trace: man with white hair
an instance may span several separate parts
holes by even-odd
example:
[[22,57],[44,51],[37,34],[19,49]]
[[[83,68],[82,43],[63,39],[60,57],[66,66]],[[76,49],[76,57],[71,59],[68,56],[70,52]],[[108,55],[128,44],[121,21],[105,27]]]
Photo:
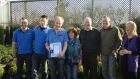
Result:
[[85,24],[85,29],[83,30],[81,30],[80,35],[79,37],[82,49],[82,61],[84,72],[84,79],[98,79],[97,76],[97,61],[99,60],[100,54],[100,42],[101,44],[100,39],[100,32],[96,29],[92,27],[92,19],[90,17],[86,17],[84,22]]
[[50,69],[51,79],[64,79],[64,69],[63,71],[64,65],[65,53],[67,49],[67,43],[68,39],[67,32],[63,27],[62,29],[63,22],[64,24],[64,20],[61,16],[57,16],[55,20],[54,27],[48,31],[47,37],[46,40],[46,47],[49,52],[49,61]]

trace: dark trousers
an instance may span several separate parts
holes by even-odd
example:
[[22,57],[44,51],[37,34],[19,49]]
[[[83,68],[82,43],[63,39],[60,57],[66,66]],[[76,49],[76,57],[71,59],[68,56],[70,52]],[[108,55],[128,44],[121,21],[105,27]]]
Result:
[[137,72],[129,72],[128,69],[128,57],[127,56],[123,56],[121,59],[121,70],[122,74],[121,72],[122,76],[122,79],[137,79]]
[[47,56],[46,55],[38,54],[34,53],[32,57],[32,79],[40,79],[39,74],[38,75],[39,71],[39,70],[42,66],[43,69],[41,70],[44,70],[44,71],[40,73],[44,73],[42,75],[46,74],[45,73],[45,67],[45,63],[47,59]]
[[57,58],[51,58],[49,59],[49,63],[50,71],[51,79],[64,79],[64,59],[60,58],[61,59]]
[[17,57],[17,79],[22,79],[23,71],[24,62],[26,65],[26,70],[25,75],[25,79],[31,79],[31,68],[32,70],[31,66],[32,68],[32,63],[31,54],[18,54]]
[[84,52],[83,56],[82,57],[82,61],[84,72],[84,79],[97,79],[97,54],[96,54],[93,52],[88,53],[90,52]]

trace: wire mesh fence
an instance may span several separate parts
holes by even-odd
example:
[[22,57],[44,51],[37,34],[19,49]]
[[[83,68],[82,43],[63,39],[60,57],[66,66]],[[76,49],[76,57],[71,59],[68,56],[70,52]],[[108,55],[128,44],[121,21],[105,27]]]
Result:
[[[19,21],[21,18],[22,17],[26,17],[31,25],[35,25],[39,23],[39,17],[44,14],[48,15],[51,22],[54,20],[55,16],[59,15],[65,18],[65,23],[77,24],[81,25],[84,23],[82,23],[84,19],[87,16],[91,16],[89,17],[93,18],[93,25],[96,26],[100,26],[101,20],[104,14],[105,15],[109,16],[114,24],[117,25],[124,23],[129,20],[133,19],[139,16],[140,16],[140,0],[30,0],[26,1],[12,1],[11,4],[10,8],[11,22],[13,24],[19,23]],[[53,24],[54,23],[50,24],[53,25]]]

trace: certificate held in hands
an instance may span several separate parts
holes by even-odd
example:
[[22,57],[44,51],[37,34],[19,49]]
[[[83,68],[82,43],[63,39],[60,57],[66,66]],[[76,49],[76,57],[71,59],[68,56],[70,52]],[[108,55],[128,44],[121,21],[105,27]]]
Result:
[[51,51],[52,49],[51,56],[52,57],[58,57],[59,53],[62,51],[62,47],[61,42],[57,42],[55,43],[51,43],[50,45]]

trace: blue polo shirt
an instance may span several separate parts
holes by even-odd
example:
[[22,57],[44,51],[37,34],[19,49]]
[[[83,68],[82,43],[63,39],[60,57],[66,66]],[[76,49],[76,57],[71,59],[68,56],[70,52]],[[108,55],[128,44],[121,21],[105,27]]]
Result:
[[58,32],[55,31],[53,27],[52,29],[50,29],[47,35],[46,42],[49,44],[59,42],[61,42],[62,48],[63,50],[64,43],[68,41],[68,37],[67,32],[64,28],[60,28],[62,29]]
[[48,26],[44,29],[41,29],[40,26],[36,26],[34,30],[35,34],[34,47],[34,49],[35,53],[40,54],[47,54],[48,52],[46,48],[45,47],[45,41],[46,43],[45,39],[46,41],[46,36],[48,32],[49,28],[50,29]]
[[15,42],[16,43],[17,51],[18,54],[27,54],[32,53],[33,49],[33,44],[34,34],[33,30],[32,30],[28,28],[27,29],[24,33],[21,29],[22,28],[19,28],[14,32],[13,37],[13,42]]

